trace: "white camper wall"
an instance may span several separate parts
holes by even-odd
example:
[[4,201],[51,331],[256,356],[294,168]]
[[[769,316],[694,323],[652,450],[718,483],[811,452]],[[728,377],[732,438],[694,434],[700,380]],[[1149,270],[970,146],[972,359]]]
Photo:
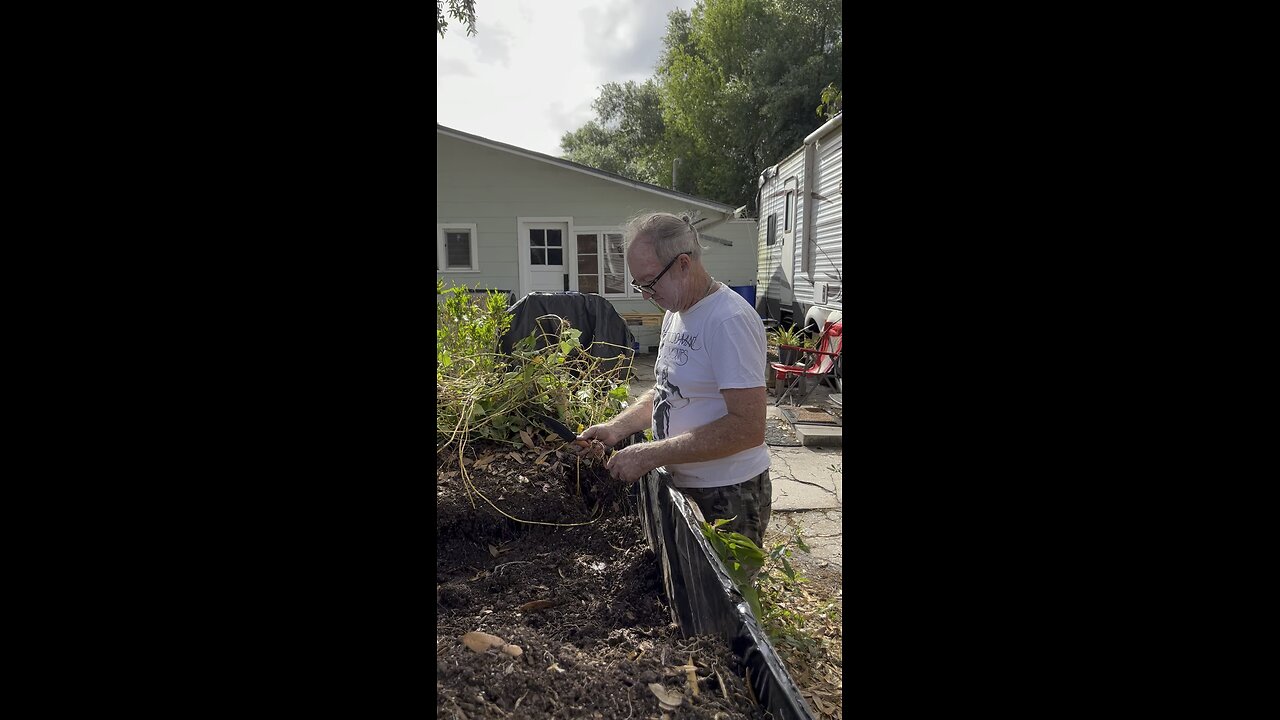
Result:
[[[778,173],[769,178],[761,188],[760,209],[758,221],[757,262],[757,296],[768,296],[771,308],[789,312],[796,295],[794,285],[800,260],[798,250],[803,225],[801,188],[803,183],[804,155],[802,146],[777,165]],[[767,247],[768,219],[770,214],[776,215],[776,243]],[[790,226],[788,231],[788,193],[791,199]]]
[[[818,249],[814,258],[814,281],[838,283],[837,276],[843,279],[842,256],[842,125],[836,127],[828,134],[817,141],[816,153],[817,163],[817,178],[815,189],[818,196],[813,202],[815,219],[814,238]],[[824,305],[840,309],[841,301],[838,296],[832,301]]]

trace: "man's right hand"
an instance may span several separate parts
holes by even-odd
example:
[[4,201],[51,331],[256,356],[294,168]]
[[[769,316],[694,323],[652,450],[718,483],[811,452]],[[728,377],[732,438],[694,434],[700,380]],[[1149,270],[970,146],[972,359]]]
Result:
[[590,449],[592,439],[596,440],[606,447],[611,447],[615,446],[624,439],[625,435],[607,423],[590,426],[585,429],[574,442],[576,452],[580,453]]

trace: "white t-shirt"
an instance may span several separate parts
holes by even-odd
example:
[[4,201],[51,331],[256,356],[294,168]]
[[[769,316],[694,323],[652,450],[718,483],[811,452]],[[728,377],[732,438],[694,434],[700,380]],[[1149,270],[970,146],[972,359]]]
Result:
[[[763,321],[744,298],[720,283],[718,288],[683,313],[665,312],[655,369],[655,394],[652,420],[655,438],[660,440],[685,433],[729,414],[721,390],[765,387],[766,341]],[[666,465],[676,486],[697,488],[726,486],[746,481],[768,469],[770,461],[767,445],[763,444],[716,460]]]

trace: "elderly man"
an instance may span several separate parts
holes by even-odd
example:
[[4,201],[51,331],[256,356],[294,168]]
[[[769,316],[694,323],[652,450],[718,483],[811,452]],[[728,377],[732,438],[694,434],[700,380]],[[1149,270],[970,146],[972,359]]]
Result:
[[712,278],[702,264],[698,233],[687,218],[665,213],[649,213],[633,219],[626,227],[627,258],[637,291],[665,310],[655,370],[657,385],[611,421],[586,428],[578,442],[595,440],[612,447],[634,433],[653,427],[655,441],[633,444],[614,453],[606,465],[613,477],[631,483],[661,465],[671,473],[674,485],[696,502],[707,519],[737,518],[726,526],[761,545],[771,512],[770,456],[764,443],[766,408],[766,340],[762,321],[747,300]]

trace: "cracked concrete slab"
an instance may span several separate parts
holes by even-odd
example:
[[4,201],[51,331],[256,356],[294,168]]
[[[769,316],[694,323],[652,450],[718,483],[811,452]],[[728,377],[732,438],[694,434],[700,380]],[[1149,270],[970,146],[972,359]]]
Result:
[[771,519],[767,533],[769,540],[781,541],[789,538],[797,531],[810,549],[808,554],[793,548],[793,554],[803,554],[820,563],[825,562],[838,571],[842,572],[842,510],[836,509],[787,512],[778,512],[775,506],[775,512]]

